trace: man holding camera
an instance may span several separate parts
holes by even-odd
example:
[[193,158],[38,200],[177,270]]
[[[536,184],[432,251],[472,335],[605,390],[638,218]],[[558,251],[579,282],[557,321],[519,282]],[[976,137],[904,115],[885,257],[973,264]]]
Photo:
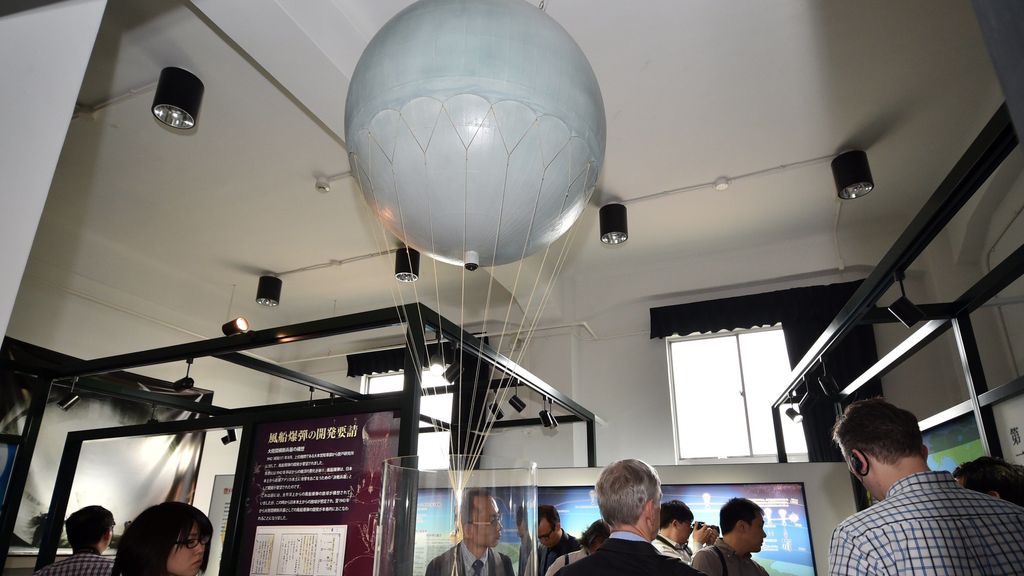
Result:
[[691,563],[693,553],[688,545],[689,537],[693,534],[695,546],[699,550],[705,546],[713,544],[718,535],[716,529],[712,526],[699,522],[694,525],[694,515],[685,503],[679,500],[672,500],[661,504],[660,511],[660,526],[658,534],[652,543],[662,555],[678,558],[687,564]]
[[763,511],[756,503],[744,498],[731,498],[720,510],[720,523],[724,535],[712,545],[700,550],[694,555],[692,566],[709,576],[768,576],[767,570],[752,559],[751,555],[760,551],[765,537]]

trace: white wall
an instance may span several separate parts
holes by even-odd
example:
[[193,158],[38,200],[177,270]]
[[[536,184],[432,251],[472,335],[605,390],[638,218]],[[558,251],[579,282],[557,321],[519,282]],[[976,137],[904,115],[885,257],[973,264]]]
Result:
[[[563,392],[571,390],[572,397],[603,420],[597,427],[597,461],[599,465],[627,457],[640,458],[657,465],[675,464],[666,346],[664,340],[649,338],[649,308],[659,306],[743,295],[807,285],[832,283],[863,278],[870,269],[863,265],[877,261],[894,235],[892,231],[880,231],[851,246],[845,257],[848,267],[845,272],[837,272],[831,236],[810,236],[778,244],[760,246],[746,251],[677,259],[612,271],[599,271],[574,277],[561,308],[576,316],[566,321],[586,322],[598,337],[593,338],[581,330],[556,335],[536,334],[522,362],[531,371]],[[535,460],[543,465],[586,466],[585,426],[559,427],[553,435],[532,429],[507,430],[491,438],[487,450],[493,454],[510,453]],[[575,342],[575,356],[567,352],[573,348],[565,339]],[[568,369],[565,363],[574,357],[576,361]],[[558,436],[571,436],[571,440],[561,440]]]
[[57,3],[0,17],[0,74],[5,80],[0,86],[0,113],[4,125],[0,133],[0,172],[3,176],[3,186],[0,190],[0,270],[5,271],[0,280],[0,334],[5,332],[26,261],[45,201],[105,5],[106,0],[75,0]]

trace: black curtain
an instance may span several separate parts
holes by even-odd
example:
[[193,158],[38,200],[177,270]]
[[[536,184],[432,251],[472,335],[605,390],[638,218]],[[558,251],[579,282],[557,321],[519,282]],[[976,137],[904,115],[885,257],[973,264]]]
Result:
[[[798,363],[860,285],[861,281],[796,288],[746,296],[654,308],[650,309],[652,338],[768,326],[781,322],[787,346],[791,367]],[[819,371],[810,375],[806,386],[809,396],[803,411],[803,423],[810,461],[840,461],[842,456],[831,441],[831,428],[835,420],[833,404],[826,396],[816,379],[823,374]],[[824,361],[827,374],[841,386],[845,386],[878,360],[873,331],[870,326],[861,326],[852,331]],[[875,380],[858,391],[856,398],[882,395],[880,384]]]

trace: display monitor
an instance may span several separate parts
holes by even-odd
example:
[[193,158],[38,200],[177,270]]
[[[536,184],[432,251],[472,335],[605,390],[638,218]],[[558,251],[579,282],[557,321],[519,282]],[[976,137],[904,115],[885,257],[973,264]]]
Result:
[[[683,501],[694,512],[695,520],[714,525],[719,525],[719,509],[728,500],[735,497],[748,498],[761,506],[765,513],[765,539],[760,552],[752,557],[773,576],[808,576],[816,574],[803,483],[760,483],[755,484],[667,484],[662,486],[664,501],[676,499]],[[548,486],[538,488],[538,504],[551,504],[558,510],[562,528],[578,538],[589,524],[601,517],[592,486]]]
[[970,412],[931,427],[922,432],[923,441],[928,450],[928,464],[930,469],[936,471],[941,470],[953,472],[958,465],[986,455],[981,441],[980,434],[973,413]]

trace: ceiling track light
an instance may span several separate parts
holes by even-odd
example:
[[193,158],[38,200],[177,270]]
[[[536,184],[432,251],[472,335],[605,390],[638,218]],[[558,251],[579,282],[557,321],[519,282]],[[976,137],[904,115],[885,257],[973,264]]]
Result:
[[911,301],[906,295],[903,281],[905,276],[904,272],[900,271],[893,276],[900,286],[901,295],[898,299],[888,306],[889,312],[906,327],[910,328],[925,317],[924,312]]
[[517,413],[521,413],[525,410],[527,406],[524,400],[518,396],[518,389],[519,381],[517,380],[515,385],[516,389],[515,393],[508,399],[508,403]]
[[397,281],[408,283],[414,282],[418,280],[419,274],[420,252],[410,247],[406,246],[398,249],[395,253],[395,277]]
[[204,91],[204,86],[201,80],[192,73],[177,67],[167,67],[161,71],[151,110],[156,119],[169,127],[179,130],[189,130],[195,127],[198,117]]
[[227,445],[237,441],[237,437],[236,432],[234,428],[228,428],[226,433],[221,439],[222,444]]
[[543,427],[545,428],[554,429],[558,427],[558,423],[552,412],[553,408],[553,403],[550,398],[544,398],[544,408],[538,413]]
[[222,331],[225,336],[231,336],[245,333],[249,331],[249,322],[243,317],[238,317],[229,321],[222,325]]
[[69,393],[57,402],[57,406],[63,411],[67,411],[69,410],[80,401],[81,397],[77,394],[73,393]]
[[845,200],[858,198],[868,194],[875,188],[867,157],[865,152],[860,150],[851,150],[840,154],[832,160],[831,165],[837,192],[839,198]]
[[186,359],[186,363],[187,361],[186,376],[172,383],[172,389],[176,391],[181,391],[193,388],[195,383],[193,378],[189,376],[191,366],[193,363],[193,358]]
[[259,277],[256,299],[256,303],[263,306],[271,307],[275,307],[279,305],[283,283],[281,279],[272,275],[264,275]]
[[802,423],[803,417],[799,410],[797,406],[792,405],[785,410],[786,416],[790,418],[793,422],[798,423]]
[[610,245],[617,245],[626,242],[628,238],[627,215],[626,205],[618,203],[610,203],[601,207],[599,211],[600,231],[600,236],[601,242]]
[[494,420],[499,421],[504,418],[504,413],[501,409],[496,397],[491,404],[490,402],[489,409],[490,413],[494,416]]
[[457,359],[453,358],[452,362],[444,372],[443,377],[448,383],[455,385],[459,383],[461,379],[463,371],[461,364]]

